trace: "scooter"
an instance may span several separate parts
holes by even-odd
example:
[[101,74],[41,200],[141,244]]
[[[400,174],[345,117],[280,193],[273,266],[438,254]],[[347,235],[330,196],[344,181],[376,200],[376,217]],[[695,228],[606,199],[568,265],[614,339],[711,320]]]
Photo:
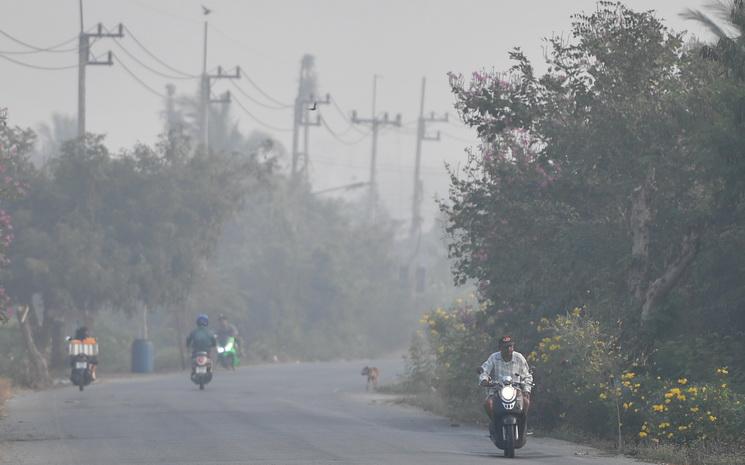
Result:
[[98,344],[85,342],[75,339],[69,338],[68,352],[70,356],[70,360],[71,370],[70,379],[73,385],[78,386],[79,391],[83,391],[85,386],[90,385],[93,379],[92,372],[92,362],[95,362],[95,356],[98,355]]
[[212,361],[207,352],[195,352],[192,357],[192,362],[191,381],[198,385],[200,390],[204,390],[204,386],[210,382],[212,378]]
[[224,368],[234,370],[239,365],[239,359],[237,351],[235,337],[229,336],[222,341],[218,341],[217,348],[217,356],[219,364]]
[[81,353],[82,354],[75,355],[71,357],[71,372],[70,379],[73,385],[78,386],[80,391],[83,391],[85,386],[89,385],[92,381],[92,374],[88,356]]
[[[486,388],[496,388],[496,394],[492,396],[492,413],[489,428],[491,440],[498,449],[503,450],[505,458],[514,458],[516,449],[522,448],[526,442],[526,417],[523,407],[523,391],[527,383],[520,381],[520,375],[516,373],[514,379],[510,376],[504,376],[501,380],[495,381],[489,378]],[[479,375],[483,370],[479,368]]]

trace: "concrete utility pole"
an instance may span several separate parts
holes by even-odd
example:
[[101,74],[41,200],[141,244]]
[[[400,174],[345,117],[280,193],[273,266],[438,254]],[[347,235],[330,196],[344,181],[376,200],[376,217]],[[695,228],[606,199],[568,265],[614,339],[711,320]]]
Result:
[[[292,154],[291,178],[294,183],[298,181],[300,175],[307,179],[309,162],[309,130],[311,126],[321,126],[320,118],[317,114],[315,121],[311,121],[309,112],[317,110],[318,105],[325,105],[330,103],[330,95],[326,94],[325,100],[318,100],[316,96],[316,80],[314,66],[314,59],[312,55],[307,54],[302,57],[298,87],[298,93],[294,103]],[[303,127],[303,151],[300,150],[300,127]],[[301,156],[304,164],[300,166]]]
[[231,99],[229,91],[225,92],[219,99],[211,99],[212,79],[240,79],[240,67],[236,66],[234,73],[230,74],[224,72],[221,66],[218,66],[217,74],[209,74],[207,71],[207,50],[208,22],[204,21],[204,28],[203,53],[203,68],[200,85],[200,103],[199,107],[200,125],[201,144],[205,151],[205,155],[209,155],[209,103],[218,103],[229,104]]
[[426,123],[431,122],[448,122],[448,114],[436,118],[433,112],[427,117],[424,116],[424,107],[426,78],[422,77],[420,108],[417,127],[417,138],[414,177],[414,188],[412,200],[412,221],[410,231],[410,237],[413,244],[417,240],[420,234],[422,221],[421,212],[421,205],[423,198],[423,184],[420,175],[421,155],[422,141],[429,140],[440,141],[440,132],[434,137],[426,135]]
[[79,0],[80,16],[79,53],[78,80],[78,150],[82,152],[84,149],[84,140],[86,129],[86,92],[85,88],[86,78],[86,69],[87,65],[104,65],[109,66],[113,65],[111,50],[108,53],[108,59],[105,61],[92,60],[90,56],[90,38],[119,38],[123,37],[123,27],[121,23],[118,26],[118,32],[114,33],[104,33],[103,28],[101,23],[98,24],[97,31],[93,33],[88,33],[84,32],[82,0]]
[[368,217],[370,221],[374,221],[378,194],[377,189],[376,173],[377,143],[379,127],[388,125],[401,127],[401,114],[397,114],[395,120],[390,120],[387,111],[381,119],[376,116],[376,91],[378,75],[373,75],[373,89],[372,112],[371,118],[367,119],[358,118],[356,110],[352,112],[352,122],[355,124],[370,124],[372,129],[372,146],[370,168],[368,210]]

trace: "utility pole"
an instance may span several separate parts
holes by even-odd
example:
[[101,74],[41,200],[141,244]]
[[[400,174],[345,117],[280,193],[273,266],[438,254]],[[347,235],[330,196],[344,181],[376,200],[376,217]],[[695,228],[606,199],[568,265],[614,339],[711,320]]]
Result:
[[209,74],[207,71],[207,51],[208,23],[205,19],[204,24],[203,55],[203,67],[200,84],[200,104],[199,109],[200,123],[201,143],[206,155],[209,155],[209,103],[218,103],[229,104],[231,100],[229,90],[217,99],[211,98],[212,79],[240,79],[240,67],[236,66],[234,73],[225,73],[220,65],[217,69],[217,74]]
[[[291,177],[293,184],[297,182],[301,174],[307,179],[309,160],[309,130],[311,126],[321,126],[320,116],[316,117],[315,121],[311,121],[309,111],[315,111],[319,105],[330,104],[330,94],[326,95],[325,100],[318,100],[316,96],[316,77],[314,67],[314,57],[307,53],[301,60],[301,64],[298,85],[298,91],[294,106]],[[303,127],[303,151],[300,150],[300,127]],[[299,166],[301,157],[303,158],[303,166]]]
[[352,112],[352,122],[355,124],[370,124],[372,129],[372,146],[370,166],[369,185],[368,212],[368,217],[370,221],[374,221],[378,194],[377,191],[376,170],[377,148],[377,140],[380,127],[388,125],[401,127],[401,114],[398,113],[395,120],[390,120],[387,111],[381,119],[376,116],[376,94],[377,80],[380,76],[376,74],[373,77],[373,88],[372,115],[370,119],[358,118],[356,110]]
[[79,142],[78,149],[80,152],[84,151],[86,126],[86,92],[85,88],[86,78],[86,67],[89,65],[104,65],[109,66],[113,65],[111,50],[108,53],[108,59],[105,61],[92,60],[90,56],[90,38],[119,38],[123,37],[123,27],[121,23],[118,26],[118,31],[115,33],[104,33],[103,28],[101,23],[98,24],[97,31],[93,33],[88,33],[84,32],[83,14],[83,7],[82,0],[79,0],[80,20],[79,47],[78,86],[78,138]]
[[[433,112],[427,117],[424,116],[424,107],[426,78],[422,77],[420,107],[417,128],[417,137],[415,163],[414,178],[414,188],[412,200],[412,220],[410,232],[410,237],[413,245],[421,233],[422,220],[421,213],[421,205],[423,198],[423,184],[420,176],[421,154],[422,142],[426,140],[433,141],[440,141],[440,132],[438,131],[436,136],[433,137],[426,134],[426,123],[431,122],[448,122],[448,114],[436,118]],[[419,250],[417,246],[415,250]]]

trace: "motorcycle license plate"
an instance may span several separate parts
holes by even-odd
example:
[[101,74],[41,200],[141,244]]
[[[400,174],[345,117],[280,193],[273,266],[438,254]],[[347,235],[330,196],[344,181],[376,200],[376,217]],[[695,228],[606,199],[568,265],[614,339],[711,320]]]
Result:
[[207,371],[207,367],[203,366],[197,366],[196,369],[196,373],[201,374],[206,373]]
[[76,362],[76,369],[86,369],[87,367],[87,362]]

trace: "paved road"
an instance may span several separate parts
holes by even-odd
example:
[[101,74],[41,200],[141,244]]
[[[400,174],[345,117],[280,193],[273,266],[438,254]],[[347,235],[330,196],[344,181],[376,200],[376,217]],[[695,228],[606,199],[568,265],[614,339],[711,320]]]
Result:
[[[408,407],[390,404],[384,396],[366,393],[360,370],[363,362],[335,362],[245,367],[234,373],[218,372],[213,382],[201,393],[185,373],[103,380],[80,393],[73,386],[20,395],[8,402],[8,416],[0,422],[0,464],[51,465],[199,464],[304,465],[349,464],[373,465],[390,464],[484,464],[509,462],[491,444],[482,428],[464,426],[454,427],[445,419]],[[621,458],[606,457],[586,448],[559,441],[531,438],[526,448],[517,451],[517,463],[562,465],[569,464],[627,465],[635,462]],[[375,361],[381,368],[381,381],[392,380],[401,365],[400,360]]]

